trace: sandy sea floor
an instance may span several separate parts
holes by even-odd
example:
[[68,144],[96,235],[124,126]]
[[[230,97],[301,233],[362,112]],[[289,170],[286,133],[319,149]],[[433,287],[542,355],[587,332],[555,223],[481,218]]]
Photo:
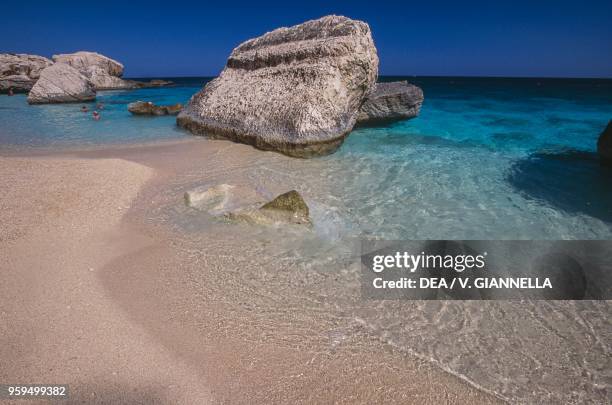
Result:
[[[47,383],[70,384],[70,403],[412,403],[496,403],[500,400],[429,363],[384,343],[358,324],[348,321],[341,305],[326,294],[334,291],[329,285],[340,285],[352,294],[360,289],[354,278],[348,277],[346,286],[341,279],[347,269],[333,269],[327,273],[303,271],[293,239],[305,239],[295,233],[271,235],[265,231],[220,223],[183,207],[183,193],[192,185],[225,183],[242,185],[265,184],[272,195],[296,187],[301,161],[227,142],[196,139],[137,146],[111,147],[87,150],[5,153],[0,158],[0,266],[3,278],[0,288],[0,381],[10,383]],[[260,175],[263,160],[269,176]],[[287,260],[295,248],[296,260]],[[316,192],[325,192],[323,181]],[[308,184],[300,189],[308,196]]]

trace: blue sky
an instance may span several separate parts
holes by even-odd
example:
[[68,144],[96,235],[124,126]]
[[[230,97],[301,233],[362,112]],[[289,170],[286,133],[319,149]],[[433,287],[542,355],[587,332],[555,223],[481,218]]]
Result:
[[332,1],[221,1],[211,2],[167,1],[163,2],[115,1],[46,2],[28,1],[5,1],[0,29],[0,52],[34,53],[46,56],[80,50],[94,50],[119,60],[126,66],[125,76],[205,76],[218,74],[232,49],[242,41],[280,26],[287,26],[328,14],[341,14],[370,23],[381,61],[380,72],[387,75],[435,75],[577,77],[612,77],[612,1],[463,1]]

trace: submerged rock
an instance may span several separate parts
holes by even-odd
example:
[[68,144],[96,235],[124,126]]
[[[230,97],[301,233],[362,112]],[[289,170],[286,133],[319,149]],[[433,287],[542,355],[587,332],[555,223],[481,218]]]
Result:
[[182,104],[178,103],[173,105],[158,106],[151,102],[139,101],[128,104],[128,111],[135,115],[152,115],[156,116],[167,115],[175,115],[179,113],[182,108]]
[[297,191],[293,190],[279,196],[257,209],[244,209],[228,213],[227,217],[233,220],[237,220],[255,224],[269,225],[286,224],[312,225],[309,215],[309,209],[302,197]]
[[185,204],[190,207],[202,211],[204,211],[214,216],[222,216],[236,210],[242,210],[260,206],[266,200],[263,196],[259,194],[257,190],[251,187],[238,185],[224,184],[220,184],[212,186],[203,186],[188,191],[184,194]]
[[145,82],[133,80],[126,80],[121,78],[124,71],[124,66],[120,62],[95,52],[84,51],[80,51],[75,53],[54,55],[52,58],[54,62],[68,64],[75,68],[85,75],[93,84],[97,90],[128,89],[151,87],[158,87],[173,84],[169,81],[159,80],[153,80],[149,82]]
[[177,124],[196,134],[224,138],[252,145],[263,150],[273,150],[293,156],[306,157],[330,153],[337,149],[354,126],[361,104],[377,80],[378,58],[369,27],[366,23],[339,16],[328,16],[291,27],[278,29],[243,43],[233,50],[222,73],[191,98],[189,103],[177,118]]
[[263,225],[298,224],[310,225],[309,208],[299,193],[294,190],[280,195],[268,202],[257,190],[251,187],[227,184],[220,184],[212,186],[203,186],[187,191],[184,195],[185,204],[190,207],[217,217],[222,216],[231,220]]
[[234,187],[233,185],[223,184],[211,187],[197,188],[186,192],[184,195],[185,204],[190,207],[201,210],[204,209],[214,216],[219,213],[223,213],[225,207],[230,196],[230,192]]
[[89,101],[95,99],[96,93],[93,84],[81,73],[70,65],[62,63],[57,63],[43,69],[38,80],[29,93],[27,100],[29,104],[58,103]]
[[408,83],[407,81],[398,81],[400,82],[377,83],[372,92],[366,99],[360,110],[359,115],[357,120],[359,125],[377,125],[399,120],[414,118],[419,114],[421,106],[423,102],[423,91],[418,87]]
[[0,55],[0,93],[6,93],[10,88],[15,92],[28,92],[33,86],[40,76],[40,72],[45,68],[51,65],[54,62],[44,57],[35,55],[21,54],[14,54],[4,53]]
[[608,124],[604,131],[600,134],[597,145],[597,150],[602,164],[608,166],[612,166],[612,119]]

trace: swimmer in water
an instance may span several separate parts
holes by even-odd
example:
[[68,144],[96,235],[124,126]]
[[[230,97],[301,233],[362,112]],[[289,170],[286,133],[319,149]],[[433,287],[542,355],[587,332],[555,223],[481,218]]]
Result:
[[101,118],[99,113],[97,112],[99,111],[93,111],[92,115],[94,120],[98,121]]
[[85,113],[86,112],[88,112],[88,107],[86,106],[82,106],[81,109],[81,111]]
[[101,102],[96,105],[98,106],[96,106],[98,110],[103,110],[104,108],[104,104]]

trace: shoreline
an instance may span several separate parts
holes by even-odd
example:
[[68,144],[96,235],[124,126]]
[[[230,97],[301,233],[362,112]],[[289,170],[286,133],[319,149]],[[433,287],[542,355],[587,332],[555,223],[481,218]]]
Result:
[[[245,296],[227,288],[236,287],[242,275],[235,272],[237,263],[220,255],[228,239],[204,238],[208,243],[194,253],[193,246],[175,238],[176,231],[161,232],[159,207],[182,196],[184,178],[192,181],[203,165],[194,172],[190,162],[212,160],[204,165],[211,174],[195,180],[240,179],[242,169],[264,158],[262,152],[226,141],[188,139],[130,145],[36,152],[28,156],[1,153],[0,164],[16,175],[3,178],[2,207],[12,216],[2,222],[15,225],[0,246],[7,264],[6,276],[15,280],[5,285],[3,323],[13,326],[2,333],[12,342],[0,372],[2,380],[52,380],[71,384],[72,401],[108,402],[110,397],[116,400],[191,403],[196,397],[204,403],[230,401],[234,403],[307,402],[330,400],[349,403],[402,402],[413,400],[428,403],[496,403],[500,401],[432,364],[382,344],[366,331],[344,325],[335,317],[306,302],[302,312],[288,320],[272,296],[258,298],[255,289]],[[285,157],[267,154],[277,164],[286,164]],[[246,305],[240,297],[248,297],[253,301]],[[53,364],[47,371],[40,364]]]

